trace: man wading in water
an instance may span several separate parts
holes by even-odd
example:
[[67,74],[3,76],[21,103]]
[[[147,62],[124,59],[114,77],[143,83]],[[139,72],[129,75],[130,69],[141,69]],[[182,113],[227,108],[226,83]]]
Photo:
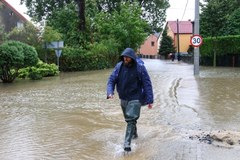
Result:
[[126,48],[121,55],[121,60],[115,67],[108,80],[107,87],[107,99],[112,99],[114,94],[115,85],[116,85],[118,94],[121,101],[121,106],[125,120],[127,123],[125,138],[124,145],[124,150],[129,152],[131,149],[131,140],[138,137],[136,125],[138,119],[140,115],[140,110],[142,105],[148,105],[149,110],[152,108],[153,98],[152,84],[150,78],[146,69],[142,61],[136,57],[134,50],[130,48]]

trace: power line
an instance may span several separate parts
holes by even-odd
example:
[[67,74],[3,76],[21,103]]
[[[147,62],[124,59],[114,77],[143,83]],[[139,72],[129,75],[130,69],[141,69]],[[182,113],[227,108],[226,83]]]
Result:
[[181,20],[182,21],[185,14],[188,3],[188,0],[187,1],[187,2],[185,6],[184,12]]

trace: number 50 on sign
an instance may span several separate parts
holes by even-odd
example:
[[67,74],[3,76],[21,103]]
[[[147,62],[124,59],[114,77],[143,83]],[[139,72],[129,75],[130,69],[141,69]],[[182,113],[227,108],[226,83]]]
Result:
[[201,36],[199,35],[193,35],[190,40],[191,45],[195,47],[198,47],[202,44],[203,40]]

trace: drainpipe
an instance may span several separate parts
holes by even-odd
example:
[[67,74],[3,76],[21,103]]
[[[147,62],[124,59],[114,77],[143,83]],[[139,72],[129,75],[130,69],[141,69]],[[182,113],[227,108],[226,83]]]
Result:
[[180,55],[180,46],[179,33],[179,22],[177,18],[177,39],[178,47],[178,51],[177,58],[179,62],[181,60]]

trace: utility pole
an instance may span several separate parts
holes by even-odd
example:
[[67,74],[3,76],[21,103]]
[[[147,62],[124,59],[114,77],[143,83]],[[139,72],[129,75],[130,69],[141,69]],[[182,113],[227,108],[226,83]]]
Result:
[[[194,33],[195,35],[199,35],[199,0],[195,0],[195,16],[194,29]],[[194,47],[194,75],[199,75],[199,47]]]

